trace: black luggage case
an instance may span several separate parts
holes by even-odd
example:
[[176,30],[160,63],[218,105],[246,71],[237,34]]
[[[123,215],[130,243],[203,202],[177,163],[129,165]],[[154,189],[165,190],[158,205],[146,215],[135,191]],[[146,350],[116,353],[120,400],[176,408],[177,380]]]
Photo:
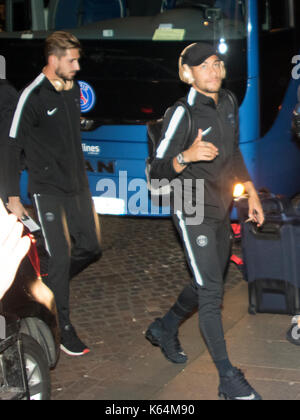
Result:
[[300,314],[300,217],[295,214],[291,208],[287,199],[279,197],[261,197],[262,204],[265,211],[266,219],[264,226],[259,228],[251,222],[245,223],[248,216],[247,200],[241,200],[238,204],[238,211],[242,227],[242,250],[244,262],[244,271],[249,290],[249,313],[254,314],[258,312],[265,313],[287,314],[291,315]]

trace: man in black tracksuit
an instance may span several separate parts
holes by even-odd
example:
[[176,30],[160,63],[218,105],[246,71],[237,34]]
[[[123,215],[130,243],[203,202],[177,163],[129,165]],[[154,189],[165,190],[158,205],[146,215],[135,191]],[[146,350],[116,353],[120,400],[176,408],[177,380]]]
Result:
[[[249,219],[261,225],[264,220],[261,204],[244,163],[239,147],[238,105],[233,94],[221,88],[222,80],[225,76],[224,62],[210,45],[198,43],[190,45],[182,53],[179,64],[181,80],[192,86],[185,100],[191,111],[192,119],[192,127],[189,144],[182,145],[188,125],[187,111],[180,104],[176,105],[168,112],[164,121],[163,134],[154,160],[151,166],[151,179],[182,180],[183,194],[178,194],[175,185],[172,205],[173,221],[182,239],[187,260],[193,276],[192,284],[185,287],[175,304],[165,316],[151,324],[145,335],[154,345],[159,345],[167,358],[174,363],[185,363],[187,359],[178,340],[178,328],[181,322],[194,310],[198,307],[200,328],[212,357],[220,374],[220,384],[219,393],[227,399],[260,399],[260,397],[246,381],[241,371],[233,367],[228,358],[222,323],[221,312],[223,293],[224,275],[230,258],[231,238],[229,212],[232,201],[233,185],[235,180],[243,182],[249,195]],[[203,218],[194,224],[190,212],[192,208],[197,209],[202,208]],[[184,188],[184,180],[194,180],[192,189]],[[204,194],[199,193],[200,184],[195,183],[200,179],[204,179]]]
[[80,88],[73,79],[79,69],[79,61],[81,48],[78,40],[71,34],[59,30],[46,39],[46,52],[47,64],[43,71],[21,94],[10,130],[10,158],[8,176],[10,180],[8,186],[9,200],[8,207],[19,219],[28,214],[20,202],[19,181],[20,153],[24,152],[29,177],[28,188],[36,209],[49,256],[48,278],[44,281],[54,293],[57,307],[61,332],[61,347],[67,354],[77,356],[88,353],[89,349],[78,337],[70,321],[69,300],[69,280],[101,256],[99,226],[89,189],[81,143],[80,124]]

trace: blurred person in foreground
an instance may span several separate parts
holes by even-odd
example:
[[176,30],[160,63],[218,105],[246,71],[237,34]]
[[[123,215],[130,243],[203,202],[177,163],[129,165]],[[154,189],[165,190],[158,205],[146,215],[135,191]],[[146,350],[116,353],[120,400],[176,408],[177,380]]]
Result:
[[18,93],[16,89],[5,79],[0,79],[0,199],[2,199],[3,203],[7,203],[7,196],[6,187],[7,183],[6,178],[8,159],[8,139],[11,122],[17,102],[18,98]]
[[16,273],[21,262],[27,253],[30,247],[30,238],[27,236],[22,237],[23,225],[18,221],[16,216],[8,214],[1,200],[0,201],[0,300],[11,286],[15,278]]

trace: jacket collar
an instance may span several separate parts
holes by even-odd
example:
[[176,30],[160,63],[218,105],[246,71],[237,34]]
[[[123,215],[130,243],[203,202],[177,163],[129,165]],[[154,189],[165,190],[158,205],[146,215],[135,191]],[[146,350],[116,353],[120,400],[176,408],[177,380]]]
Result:
[[43,76],[41,84],[43,87],[44,88],[51,91],[57,92],[56,90],[49,80],[44,74],[43,71],[40,75],[41,77]]
[[[189,92],[187,96],[187,101],[190,106],[204,105],[208,105],[213,107],[215,108],[216,107],[215,103],[213,99],[199,92],[193,87],[191,87]],[[221,102],[224,97],[224,91],[222,88],[219,93],[219,103]]]

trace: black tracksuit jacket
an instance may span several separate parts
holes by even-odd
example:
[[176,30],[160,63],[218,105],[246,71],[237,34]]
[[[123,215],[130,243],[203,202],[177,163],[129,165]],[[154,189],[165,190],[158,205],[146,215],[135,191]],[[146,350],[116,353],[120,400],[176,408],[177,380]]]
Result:
[[[221,89],[217,107],[213,99],[202,94],[191,88],[188,94],[184,99],[190,108],[192,117],[192,131],[187,144],[183,145],[188,123],[185,108],[176,103],[165,116],[161,141],[156,152],[156,156],[151,165],[151,179],[166,179],[170,181],[177,177],[181,179],[204,179],[204,203],[196,203],[196,190],[193,191],[193,205],[204,204],[205,217],[222,219],[227,215],[232,201],[233,185],[235,181],[244,182],[251,180],[239,148],[239,119],[237,101],[232,101],[226,89]],[[219,150],[219,156],[211,162],[197,162],[189,164],[179,176],[173,168],[173,158],[188,148],[194,141],[200,128],[204,131],[209,127],[213,128],[203,140],[214,144]]]
[[19,173],[21,169],[21,161],[20,157],[23,150],[25,157],[25,165],[28,170],[29,178],[28,189],[31,194],[42,194],[72,196],[80,193],[88,189],[88,183],[82,150],[80,130],[80,88],[76,82],[71,90],[67,91],[57,92],[47,78],[41,73],[21,94],[18,103],[10,131],[10,168],[8,172],[8,184],[7,188],[9,196],[19,196]]

